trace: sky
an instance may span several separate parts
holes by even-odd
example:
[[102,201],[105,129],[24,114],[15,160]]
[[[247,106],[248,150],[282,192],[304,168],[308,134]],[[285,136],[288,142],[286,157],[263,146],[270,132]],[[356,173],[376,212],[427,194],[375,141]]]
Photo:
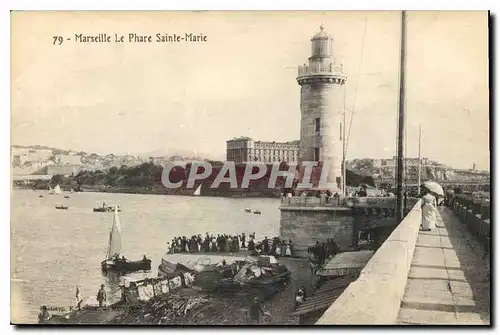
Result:
[[[346,108],[348,117],[353,114],[347,158],[390,158],[396,154],[396,131],[398,108],[401,25],[400,12],[373,11],[369,12],[249,12],[23,12],[12,15],[12,61],[11,66],[12,144],[41,145],[98,153],[133,154],[163,150],[167,152],[185,150],[223,159],[227,140],[239,136],[250,136],[256,140],[285,141],[300,139],[300,86],[296,83],[297,65],[306,63],[311,51],[310,40],[322,24],[333,39],[333,55],[343,65],[346,76]],[[421,149],[422,156],[458,168],[471,168],[474,161],[478,169],[489,169],[488,31],[487,11],[407,12],[406,121],[406,156],[417,157],[419,124],[423,130]],[[131,33],[154,36],[158,33],[192,33],[207,35],[207,43],[78,44],[74,42],[74,34],[91,35],[102,33],[124,35]],[[60,45],[53,45],[53,36],[71,37]]]

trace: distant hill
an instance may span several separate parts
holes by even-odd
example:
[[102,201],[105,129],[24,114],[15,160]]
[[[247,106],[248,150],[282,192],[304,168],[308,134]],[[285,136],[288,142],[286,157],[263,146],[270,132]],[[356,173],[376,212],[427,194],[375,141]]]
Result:
[[15,148],[28,149],[47,150],[52,150],[53,154],[66,154],[70,152],[72,150],[67,150],[63,149],[50,147],[42,145],[13,145],[10,147]]
[[[224,155],[219,156],[202,153],[197,152],[193,150],[179,149],[167,149],[161,148],[153,151],[142,153],[132,154],[135,156],[148,159],[150,157],[164,157],[168,158],[171,157],[177,160],[221,160],[225,159]],[[13,148],[31,149],[46,150],[52,150],[54,155],[60,154],[62,155],[66,155],[76,150],[56,148],[43,145],[17,145],[15,144],[10,147]],[[94,153],[81,151],[76,154],[82,156],[99,156],[104,157],[109,155],[118,156],[124,156],[128,154],[117,155],[119,154],[101,154],[101,155]]]

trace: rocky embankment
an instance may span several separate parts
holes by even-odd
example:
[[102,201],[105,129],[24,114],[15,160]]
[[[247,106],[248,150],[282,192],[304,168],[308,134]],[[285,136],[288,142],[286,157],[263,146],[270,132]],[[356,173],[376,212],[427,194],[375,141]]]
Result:
[[[245,325],[250,323],[249,315],[250,297],[244,294],[214,295],[195,293],[190,294],[185,291],[181,293],[161,296],[147,302],[141,303],[129,308],[120,315],[114,318],[109,324],[162,325]],[[281,290],[268,301],[262,303],[262,309],[266,314],[260,324],[276,324],[285,325],[298,324],[298,319],[289,316],[293,309],[294,290],[291,284]]]

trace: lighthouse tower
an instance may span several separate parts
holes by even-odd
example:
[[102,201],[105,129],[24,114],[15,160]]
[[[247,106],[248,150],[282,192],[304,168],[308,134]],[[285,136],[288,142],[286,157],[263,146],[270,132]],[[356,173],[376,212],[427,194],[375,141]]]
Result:
[[326,176],[326,184],[331,185],[336,185],[337,189],[341,188],[342,170],[342,153],[341,126],[344,102],[343,86],[347,78],[343,73],[343,64],[337,64],[332,54],[332,46],[333,38],[320,25],[320,31],[311,38],[312,52],[307,64],[299,65],[297,81],[301,88],[301,134],[300,139],[299,162],[316,161],[323,166],[322,176]]

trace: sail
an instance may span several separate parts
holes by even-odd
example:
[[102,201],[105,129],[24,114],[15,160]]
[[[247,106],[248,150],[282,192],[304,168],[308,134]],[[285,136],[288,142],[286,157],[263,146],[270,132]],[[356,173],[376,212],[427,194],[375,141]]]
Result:
[[115,207],[113,223],[113,225],[111,229],[108,250],[107,255],[107,259],[110,260],[114,258],[115,256],[119,256],[121,249],[121,229],[118,211],[118,207]]
[[54,189],[54,193],[57,194],[61,194],[61,189],[59,185],[57,185]]
[[201,194],[201,188],[202,186],[201,183],[195,191],[193,195],[196,196],[200,196]]

